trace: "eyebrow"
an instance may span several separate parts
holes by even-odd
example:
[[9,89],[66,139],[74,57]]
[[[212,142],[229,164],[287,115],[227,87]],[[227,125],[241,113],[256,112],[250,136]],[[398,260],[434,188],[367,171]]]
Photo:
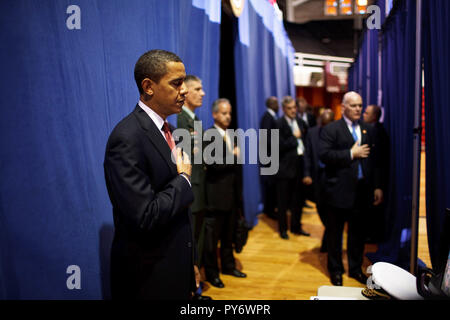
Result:
[[180,77],[170,80],[170,82],[176,82],[182,80],[184,82],[186,77]]

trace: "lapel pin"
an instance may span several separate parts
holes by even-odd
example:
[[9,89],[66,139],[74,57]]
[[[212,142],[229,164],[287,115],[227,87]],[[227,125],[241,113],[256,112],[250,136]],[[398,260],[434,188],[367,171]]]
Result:
[[364,135],[365,133],[366,135],[367,131],[365,129],[362,131]]

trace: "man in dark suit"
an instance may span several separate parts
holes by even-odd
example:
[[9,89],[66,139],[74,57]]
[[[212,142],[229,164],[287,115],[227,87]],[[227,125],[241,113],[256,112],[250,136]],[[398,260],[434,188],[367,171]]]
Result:
[[380,179],[382,173],[375,160],[377,151],[372,128],[360,121],[362,106],[362,97],[355,92],[349,92],[344,95],[342,104],[343,118],[333,122],[324,127],[321,132],[319,147],[319,158],[325,165],[325,188],[324,195],[329,209],[327,219],[327,230],[328,268],[332,285],[342,285],[342,274],[344,270],[342,262],[342,240],[344,225],[348,220],[348,233],[347,244],[349,275],[365,285],[367,278],[361,270],[365,240],[365,214],[370,203],[378,205],[382,202],[383,196]]
[[[304,97],[300,97],[296,99],[297,113],[297,117],[298,117],[303,120],[307,127],[307,128],[311,128],[316,126],[316,119],[309,109],[311,109],[307,101]],[[305,185],[301,188],[303,188],[303,193],[305,194],[303,204],[302,202],[302,207],[311,208],[313,208],[305,202],[307,198],[309,199],[312,198],[311,193],[313,193],[313,189],[312,191],[309,186]]]
[[[188,130],[191,138],[190,142],[191,148],[190,152],[192,165],[192,174],[191,178],[192,190],[194,194],[194,201],[191,206],[193,221],[193,225],[194,237],[198,253],[197,258],[196,265],[202,267],[202,259],[204,239],[204,218],[206,206],[205,197],[205,179],[206,167],[201,159],[195,159],[195,157],[201,157],[202,139],[203,132],[201,125],[201,121],[194,112],[198,108],[202,106],[204,93],[201,79],[194,75],[187,75],[185,81],[188,91],[185,97],[185,104],[182,108],[181,112],[177,117],[177,128]],[[197,291],[196,297],[202,301],[207,296],[201,296],[202,289],[200,285]]]
[[326,252],[327,233],[326,226],[326,221],[327,217],[326,208],[323,197],[324,180],[324,174],[325,166],[319,159],[319,139],[322,128],[334,120],[334,112],[330,109],[326,109],[321,115],[319,125],[316,126],[308,130],[308,132],[305,143],[304,168],[304,174],[303,183],[308,186],[312,186],[314,199],[319,216],[325,229],[323,234],[320,252]]
[[[272,96],[266,100],[266,105],[267,109],[260,121],[260,129],[267,130],[267,140],[263,142],[266,149],[267,147],[267,156],[271,158],[271,139],[270,139],[272,131],[277,128],[276,120],[279,107],[279,103],[277,98]],[[276,200],[276,188],[274,176],[270,175],[261,175],[260,177],[262,194],[264,206],[264,213],[270,217],[270,218],[277,219],[275,212],[275,208],[277,207]]]
[[104,163],[105,179],[110,199],[112,203],[115,231],[111,252],[111,290],[113,299],[190,299],[199,279],[198,268],[193,265],[195,256],[189,206],[194,201],[190,183],[191,166],[187,155],[179,149],[175,150],[175,146],[170,127],[166,120],[169,115],[180,112],[187,92],[185,83],[185,68],[180,58],[173,53],[162,50],[152,50],[141,56],[136,63],[134,73],[140,95],[140,99],[135,109],[114,128],[107,142]]
[[[219,277],[219,272],[217,252],[217,247],[220,239],[221,273],[232,275],[236,277],[246,277],[246,274],[236,269],[235,260],[233,254],[233,235],[235,223],[235,212],[241,200],[241,167],[237,162],[240,151],[226,130],[229,126],[231,121],[231,105],[227,99],[222,98],[213,102],[212,113],[214,120],[214,126],[205,132],[205,141],[207,136],[214,136],[213,141],[206,147],[204,156],[207,168],[206,177],[206,193],[207,211],[205,217],[205,236],[204,263],[206,280],[216,287],[223,288],[224,284]],[[213,142],[215,147],[209,155],[208,151]]]
[[276,176],[278,186],[277,191],[279,231],[282,239],[288,239],[287,228],[287,218],[286,214],[288,207],[291,212],[290,229],[293,234],[309,236],[309,234],[302,229],[301,222],[302,204],[304,201],[302,192],[303,162],[304,147],[303,140],[306,134],[306,124],[296,116],[296,104],[294,99],[289,96],[285,96],[282,101],[284,116],[277,120],[277,127],[279,131],[280,168]]
[[[385,191],[388,184],[389,173],[390,141],[389,136],[384,126],[380,121],[382,115],[382,111],[380,107],[376,105],[368,105],[363,114],[364,122],[374,127],[375,135],[378,147],[378,159],[383,173],[382,188]],[[370,242],[382,242],[385,238],[386,225],[385,216],[385,206],[382,204],[371,209],[370,228],[367,240]]]
[[298,117],[303,120],[306,124],[308,128],[312,128],[312,127],[316,126],[316,119],[314,115],[309,112],[308,111],[308,103],[304,97],[299,97],[296,101],[297,109],[298,113]]

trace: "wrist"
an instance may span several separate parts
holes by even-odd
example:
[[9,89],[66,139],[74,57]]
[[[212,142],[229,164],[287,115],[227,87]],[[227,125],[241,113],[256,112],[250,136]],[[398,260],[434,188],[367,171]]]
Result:
[[191,180],[191,175],[187,174],[189,173],[184,172],[180,172],[179,174],[185,176],[190,182]]

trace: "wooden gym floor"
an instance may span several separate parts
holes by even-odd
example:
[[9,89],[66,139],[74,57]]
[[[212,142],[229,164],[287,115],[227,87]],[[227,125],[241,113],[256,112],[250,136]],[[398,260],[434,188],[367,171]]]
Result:
[[[312,235],[309,237],[297,236],[288,232],[290,239],[285,241],[279,237],[277,230],[277,222],[269,218],[264,214],[259,215],[259,223],[250,231],[248,241],[241,254],[235,254],[237,268],[247,274],[247,278],[238,278],[228,275],[219,275],[226,286],[221,289],[212,286],[206,281],[203,294],[218,300],[309,300],[311,296],[317,295],[317,289],[324,285],[331,285],[326,267],[327,259],[327,254],[319,252],[323,228],[315,208],[311,209],[304,208],[302,222],[304,229]],[[431,267],[428,251],[428,247],[426,235],[425,206],[425,197],[424,156],[422,156],[421,198],[420,204],[419,241],[419,257],[427,266]],[[353,287],[365,287],[347,274],[343,274],[343,285]],[[343,261],[346,271],[348,271],[346,251],[346,234],[344,234]],[[376,245],[366,245],[366,252],[373,252],[377,249]],[[372,263],[365,257],[363,265],[363,270]],[[307,203],[314,205],[311,201]]]

